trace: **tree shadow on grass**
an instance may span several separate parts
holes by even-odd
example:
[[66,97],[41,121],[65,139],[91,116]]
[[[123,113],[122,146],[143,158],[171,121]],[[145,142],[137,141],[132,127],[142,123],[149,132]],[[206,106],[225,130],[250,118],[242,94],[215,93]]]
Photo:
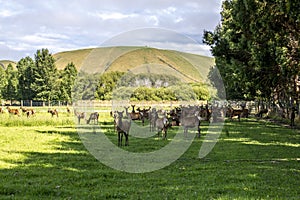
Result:
[[[4,153],[15,153],[23,155],[24,159],[18,161],[2,158],[0,160],[12,164],[10,168],[0,170],[0,199],[129,199],[140,199],[147,198],[156,199],[175,198],[184,199],[269,199],[295,199],[300,196],[298,186],[300,175],[299,161],[292,158],[299,157],[298,148],[284,144],[290,144],[293,137],[294,132],[281,132],[287,130],[276,127],[277,132],[258,123],[248,123],[242,120],[242,123],[234,122],[225,125],[229,132],[228,137],[224,132],[213,150],[207,157],[205,162],[197,158],[197,154],[201,140],[195,140],[190,148],[183,156],[166,168],[145,174],[131,174],[114,170],[102,164],[87,151],[81,141],[76,131],[57,130],[54,128],[49,131],[37,131],[38,134],[58,134],[69,137],[65,140],[48,141],[49,151],[32,152],[14,150]],[[108,124],[106,128],[109,133],[114,124]],[[84,128],[93,129],[93,126],[83,126]]]

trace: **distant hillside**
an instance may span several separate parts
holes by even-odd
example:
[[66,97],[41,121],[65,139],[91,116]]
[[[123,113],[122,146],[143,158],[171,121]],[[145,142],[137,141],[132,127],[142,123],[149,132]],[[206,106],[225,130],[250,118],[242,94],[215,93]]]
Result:
[[12,65],[15,70],[16,66],[16,62],[8,60],[0,60],[0,67],[3,67],[1,68],[6,69],[9,64],[13,64]]
[[206,80],[210,67],[214,65],[214,59],[210,57],[181,52],[170,50],[164,50],[146,47],[102,47],[104,48],[84,49],[58,53],[53,55],[56,61],[56,65],[59,69],[63,69],[68,63],[73,62],[77,68],[90,73],[100,72],[102,73],[112,71],[119,71],[126,72],[130,71],[134,73],[146,73],[167,74],[171,74],[179,78],[185,82],[201,82]]

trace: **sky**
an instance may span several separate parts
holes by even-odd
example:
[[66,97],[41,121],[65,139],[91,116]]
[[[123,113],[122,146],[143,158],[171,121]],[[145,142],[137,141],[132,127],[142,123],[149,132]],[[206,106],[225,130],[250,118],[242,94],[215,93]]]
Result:
[[[28,56],[33,57],[38,49],[47,48],[53,54],[58,52],[86,48],[114,45],[123,45],[124,38],[132,37],[129,40],[133,41],[137,34],[144,39],[143,45],[160,48],[180,50],[203,55],[211,56],[208,46],[202,44],[202,35],[204,30],[214,30],[220,21],[221,0],[113,0],[49,0],[45,1],[37,0],[0,0],[0,60],[9,60],[18,61],[22,58]],[[149,32],[146,30],[166,30],[171,33],[177,33],[177,37],[172,37],[176,34],[169,34],[166,42],[166,37],[159,37],[156,31]],[[189,39],[179,40],[178,34]],[[120,35],[123,40],[118,43],[118,40],[113,38],[120,38]]]

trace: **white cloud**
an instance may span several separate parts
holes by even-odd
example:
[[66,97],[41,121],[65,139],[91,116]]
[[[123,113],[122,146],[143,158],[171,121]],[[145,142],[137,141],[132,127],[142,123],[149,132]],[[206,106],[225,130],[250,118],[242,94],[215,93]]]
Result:
[[103,20],[119,20],[127,18],[137,17],[137,14],[125,14],[117,12],[106,12],[102,13],[88,13],[92,16],[94,16],[98,17]]
[[[103,0],[99,1],[87,0],[83,2],[78,0],[66,1],[55,0],[49,1],[0,0],[0,59],[9,59],[18,60],[24,55],[34,52],[40,47],[47,48],[53,52],[96,46],[108,40],[115,35],[140,28],[149,27],[163,28],[190,35],[199,42],[204,29],[211,30],[217,25],[220,19],[219,13],[222,0],[189,0],[185,1],[179,0],[130,0],[126,1],[114,0]],[[155,35],[151,35],[147,38],[158,38],[161,36]]]

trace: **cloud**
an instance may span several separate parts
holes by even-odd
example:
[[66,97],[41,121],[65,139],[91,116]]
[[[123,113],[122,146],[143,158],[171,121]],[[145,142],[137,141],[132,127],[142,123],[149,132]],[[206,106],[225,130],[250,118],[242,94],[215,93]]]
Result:
[[125,14],[117,12],[105,12],[103,13],[90,13],[91,16],[95,16],[98,17],[103,20],[121,20],[126,18],[135,17],[138,15],[134,14]]
[[[0,0],[0,43],[2,48],[0,48],[0,59],[9,59],[18,60],[22,57],[36,51],[40,47],[47,48],[53,52],[82,48],[99,45],[122,33],[147,27],[153,27],[172,30],[182,34],[188,35],[200,43],[202,35],[204,29],[211,30],[219,23],[220,19],[219,14],[222,0],[189,0],[185,1],[179,0],[142,0],[144,1],[134,0],[123,1],[117,0],[103,0],[99,1],[89,0],[84,1],[74,0],[67,0],[63,1],[55,0],[50,1]],[[163,38],[163,36],[152,35],[144,35],[148,38]],[[183,41],[175,41],[179,44]]]

